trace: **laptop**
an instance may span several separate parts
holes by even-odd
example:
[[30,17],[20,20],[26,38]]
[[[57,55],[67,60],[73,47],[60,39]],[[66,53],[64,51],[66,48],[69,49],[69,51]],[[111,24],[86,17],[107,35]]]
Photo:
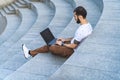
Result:
[[40,34],[46,43],[46,44],[50,46],[51,45],[56,43],[57,37],[56,39],[52,33],[49,28],[47,28],[41,32],[40,33]]

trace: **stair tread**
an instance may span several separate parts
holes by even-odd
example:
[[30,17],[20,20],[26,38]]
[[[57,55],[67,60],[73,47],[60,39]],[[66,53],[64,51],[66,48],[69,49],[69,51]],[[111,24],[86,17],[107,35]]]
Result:
[[[104,6],[102,15],[99,21],[96,26],[93,34],[82,44],[81,45],[76,51],[73,56],[72,56],[63,64],[61,68],[53,74],[49,80],[60,80],[62,79],[67,80],[65,79],[74,80],[80,80],[78,79],[87,80],[107,80],[114,79],[119,80],[120,78],[118,75],[119,75],[120,64],[119,63],[120,59],[119,58],[119,45],[120,45],[118,41],[119,39],[118,37],[114,37],[112,36],[116,36],[120,34],[117,30],[118,29],[119,31],[119,28],[114,26],[117,26],[115,25],[120,23],[116,21],[118,20],[120,16],[115,16],[116,13],[116,15],[118,14],[117,12],[119,9],[119,7],[118,7],[120,4],[118,0],[103,0]],[[111,4],[114,5],[112,4],[117,5],[113,7],[113,6],[110,7]],[[112,14],[109,14],[109,12],[112,12]],[[114,22],[110,23],[112,22],[110,21],[115,21],[115,24]],[[112,11],[111,9],[112,7]],[[114,31],[113,29],[114,27]],[[79,5],[79,2],[78,3]],[[113,14],[115,15],[112,15]],[[61,74],[62,73],[64,74]]]
[[[5,30],[0,36],[1,41],[0,41],[0,45],[3,43],[1,43],[2,41],[3,42],[9,38],[10,35],[11,37],[12,33],[13,35],[15,31],[19,26],[21,22],[20,19],[21,18],[15,15],[9,15],[5,17],[7,17],[7,25]],[[15,22],[16,23],[12,23],[11,21]]]
[[[12,73],[12,74],[6,77],[5,80],[9,80],[9,79],[16,79],[16,80],[21,80],[21,79],[32,80],[32,79],[42,79],[42,80],[45,80],[48,79],[48,77],[50,77],[55,72],[56,72],[56,70],[58,70],[62,64],[65,62],[66,59],[59,58],[52,55],[51,54],[39,54],[35,57],[26,63],[25,63],[26,61],[25,59],[23,59],[24,58],[23,55],[19,53],[22,53],[20,49],[21,49],[21,45],[20,44],[22,44],[22,42],[26,42],[27,43],[27,41],[32,41],[30,43],[28,42],[29,45],[28,46],[30,46],[30,48],[34,48],[40,45],[39,44],[42,44],[42,45],[44,44],[44,41],[39,42],[39,40],[43,39],[40,37],[40,38],[35,38],[35,40],[32,40],[32,38],[34,38],[34,36],[30,36],[30,37],[28,37],[30,40],[26,39],[27,36],[32,34],[34,34],[36,37],[39,36],[39,34],[34,33],[34,31],[36,31],[36,30],[38,31],[37,29],[39,28],[34,28],[33,32],[28,32],[28,34],[27,35],[25,35],[26,37],[24,37],[21,40],[20,39],[18,44],[15,44],[15,46],[8,50],[8,52],[13,50],[11,50],[15,48],[15,50],[13,52],[16,52],[18,50],[19,52],[17,52],[18,54],[14,55],[14,57],[11,57],[15,59],[9,59],[9,61],[6,62],[5,64],[3,64],[2,66],[0,66],[1,68],[4,68],[6,65],[13,65],[13,64],[17,64],[20,59],[23,59],[23,60],[21,60],[21,63],[18,64],[18,66],[16,66],[16,68],[12,66],[12,67],[5,67],[12,70],[16,70],[17,69],[18,70]],[[72,11],[74,9],[70,8],[71,6],[70,5],[62,4],[62,1],[50,0],[53,1],[57,9],[58,8],[58,10],[56,9],[56,12],[55,15],[52,21],[51,22],[48,26],[52,30],[53,34],[55,34],[55,36],[58,36],[58,34],[60,34],[61,33],[61,35],[59,35],[59,36],[62,36],[62,33],[64,34],[66,34],[66,33],[64,33],[65,32],[65,30],[69,29],[67,25],[70,23],[72,24],[70,26],[74,26],[76,23],[72,23],[74,19],[73,19],[73,17],[71,17],[72,16],[72,13],[70,14],[70,11]],[[94,17],[94,14],[92,18],[94,17],[94,18],[99,18],[99,16],[98,15],[101,15],[101,12],[99,12],[99,10],[97,10],[98,8],[95,7],[92,7],[92,10],[94,10],[95,9],[96,14],[95,17]],[[90,3],[90,1],[88,3],[86,3],[87,5],[85,5],[87,7],[88,10],[90,10],[91,8],[88,7],[88,5]],[[97,22],[97,19],[96,20],[94,20],[93,21],[91,20],[92,24],[95,24]],[[35,23],[36,25],[34,25],[36,27],[36,25],[38,25],[39,24],[39,21],[37,21],[37,23]],[[93,6],[95,4],[91,3],[89,6]],[[88,15],[89,17],[88,18],[91,19],[91,15]],[[17,61],[15,63],[12,63],[15,60]],[[30,66],[33,66],[33,68],[29,68]],[[61,11],[63,11],[63,14],[60,13]],[[80,0],[83,1],[83,3],[85,3],[83,0]],[[53,25],[57,25],[57,27]],[[37,78],[33,78],[33,76]],[[56,31],[60,30],[59,32]],[[58,28],[58,27],[61,27],[61,28]],[[35,46],[32,45],[35,44]],[[17,48],[14,47],[17,46]],[[39,69],[37,67],[39,66]],[[63,31],[62,33],[60,32]],[[64,7],[66,8],[64,9]],[[68,9],[67,11],[66,9]],[[44,13],[46,13],[46,11]],[[40,14],[42,16],[42,14]],[[96,21],[95,23],[94,21]],[[61,25],[60,23],[62,23]],[[18,58],[19,56],[20,58]],[[14,77],[16,75],[16,77]],[[25,75],[27,75],[27,77]],[[30,76],[29,78],[28,76]],[[64,0],[63,3],[64,3]],[[53,23],[56,23],[56,24]],[[32,31],[32,30],[29,30]],[[15,53],[12,53],[15,54]],[[33,75],[33,76],[30,75]],[[22,76],[22,77],[19,77]],[[91,12],[92,13],[92,11]],[[97,17],[96,16],[97,15]],[[61,16],[59,17],[59,16]],[[68,19],[66,20],[66,19]],[[63,25],[64,24],[64,26]],[[70,33],[68,32],[68,33]],[[70,35],[72,35],[70,34]],[[9,44],[7,43],[7,44]],[[20,48],[18,49],[18,48]],[[8,55],[8,56],[10,56]],[[52,60],[54,60],[52,61]],[[20,64],[20,66],[19,65]],[[35,64],[33,65],[33,64]],[[63,6],[62,6],[63,5]],[[89,11],[90,12],[90,11]],[[68,14],[69,14],[69,15]],[[39,17],[40,18],[40,17]],[[39,20],[39,19],[38,19]],[[42,21],[42,20],[41,20]],[[68,20],[68,21],[67,20]],[[72,21],[71,20],[72,20]],[[44,22],[44,21],[43,21]],[[67,26],[67,27],[66,26]],[[61,30],[60,29],[61,29]],[[74,29],[75,30],[75,29]],[[64,30],[64,31],[63,31]],[[11,43],[12,44],[12,43]],[[19,47],[18,47],[19,46]],[[23,61],[23,62],[22,61]],[[25,62],[24,61],[25,61]],[[24,63],[25,63],[25,64]],[[24,64],[24,65],[23,64]],[[22,65],[23,65],[23,66]],[[20,68],[19,68],[20,67]],[[29,70],[30,69],[30,70]],[[42,72],[42,73],[41,72]],[[17,75],[16,74],[17,74]],[[39,76],[38,76],[39,75]],[[32,78],[31,78],[32,77]]]

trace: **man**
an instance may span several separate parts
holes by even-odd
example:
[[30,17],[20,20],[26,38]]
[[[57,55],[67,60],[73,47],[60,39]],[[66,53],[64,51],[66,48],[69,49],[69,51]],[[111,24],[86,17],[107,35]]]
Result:
[[25,58],[29,58],[31,56],[33,57],[39,53],[44,53],[51,52],[53,54],[58,55],[64,57],[68,57],[74,52],[74,48],[75,50],[83,39],[84,39],[91,34],[93,29],[92,28],[91,24],[87,21],[86,16],[87,16],[87,12],[84,7],[80,6],[74,9],[74,18],[76,22],[77,23],[79,24],[80,22],[81,26],[76,30],[74,37],[72,38],[68,38],[66,39],[62,38],[58,38],[56,42],[56,44],[49,46],[46,45],[37,49],[33,50],[29,50],[25,45],[24,43],[22,46],[24,53]]

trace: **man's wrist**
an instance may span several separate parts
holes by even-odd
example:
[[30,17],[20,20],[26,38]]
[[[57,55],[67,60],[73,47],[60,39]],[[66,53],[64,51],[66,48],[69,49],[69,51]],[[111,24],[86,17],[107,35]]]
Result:
[[61,46],[64,46],[64,42],[62,42]]

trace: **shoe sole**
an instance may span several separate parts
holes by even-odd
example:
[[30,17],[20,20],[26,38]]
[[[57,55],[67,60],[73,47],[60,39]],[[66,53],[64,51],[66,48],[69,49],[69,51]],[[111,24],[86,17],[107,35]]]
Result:
[[[23,47],[24,45],[23,43],[22,45],[22,51],[24,51]],[[25,57],[25,53],[24,55],[25,59],[29,59]]]

